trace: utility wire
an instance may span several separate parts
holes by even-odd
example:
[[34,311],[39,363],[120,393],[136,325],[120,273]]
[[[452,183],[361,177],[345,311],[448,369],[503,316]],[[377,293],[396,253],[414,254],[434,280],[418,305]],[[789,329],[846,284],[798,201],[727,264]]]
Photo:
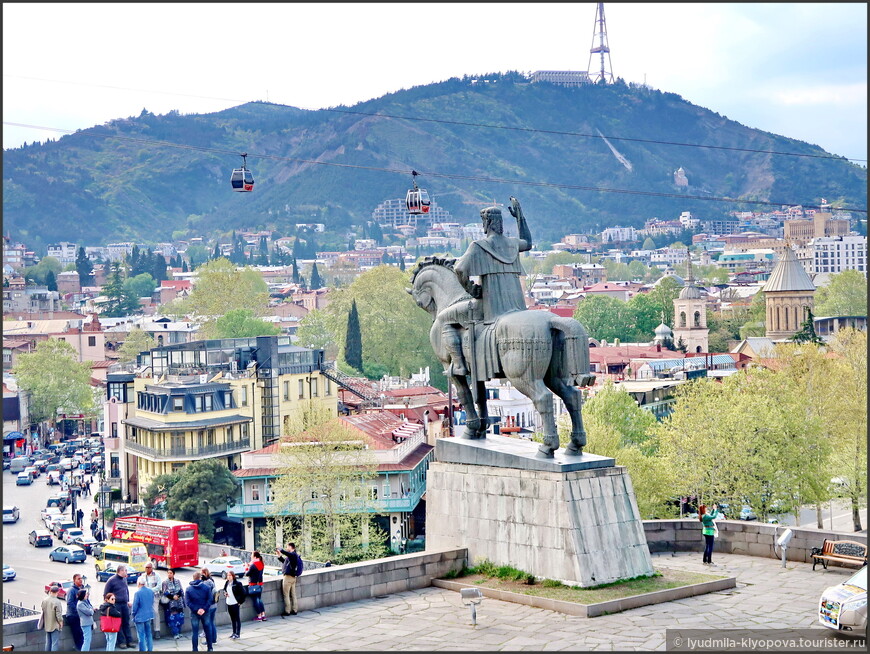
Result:
[[[378,113],[332,108],[310,109],[308,111],[324,111],[347,114],[426,122],[491,129],[499,129],[533,133],[601,139],[684,147],[693,147],[719,150],[834,160],[842,160],[867,163],[867,159],[849,158],[837,155],[801,153],[770,150],[711,145],[614,136],[565,131],[468,122],[410,116],[401,116],[383,113]],[[245,100],[179,93],[82,82],[74,82],[16,75],[4,74],[5,77],[102,88],[160,94],[241,103],[252,102]],[[279,104],[269,102],[265,104]]]
[[[790,202],[754,200],[709,196],[692,196],[682,194],[566,184],[520,180],[516,180],[430,171],[418,172],[423,176],[462,180],[536,187],[543,187],[656,197],[723,202],[728,203],[764,206],[802,206],[806,208],[821,210],[821,206]],[[312,160],[274,155],[252,153],[248,151],[247,157],[342,168],[374,171],[405,175],[410,174],[407,170]],[[101,133],[95,128],[89,128],[93,130],[88,135],[163,147],[168,147],[220,154],[241,155],[236,151],[227,149],[213,148]],[[82,130],[73,130],[2,121],[6,125],[72,134],[83,134]],[[867,213],[867,209],[838,207],[837,210],[861,213]]]

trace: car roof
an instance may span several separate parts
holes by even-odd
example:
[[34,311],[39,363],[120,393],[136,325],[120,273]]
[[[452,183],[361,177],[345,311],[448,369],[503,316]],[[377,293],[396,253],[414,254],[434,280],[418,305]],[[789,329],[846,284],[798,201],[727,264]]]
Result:
[[38,536],[52,536],[51,532],[45,529],[35,529],[30,533],[34,533]]

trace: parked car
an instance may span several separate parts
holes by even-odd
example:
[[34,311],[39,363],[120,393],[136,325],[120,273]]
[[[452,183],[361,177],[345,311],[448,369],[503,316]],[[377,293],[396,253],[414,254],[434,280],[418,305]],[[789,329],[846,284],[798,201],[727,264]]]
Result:
[[47,530],[50,530],[52,522],[55,518],[62,519],[60,518],[70,519],[70,516],[64,514],[59,507],[47,507],[42,509],[41,518]]
[[67,563],[80,562],[84,563],[86,560],[86,554],[84,549],[75,545],[61,545],[52,550],[49,555],[49,560],[56,561],[61,561]]
[[[92,544],[90,548],[90,553],[96,558],[100,557],[104,548],[106,547],[107,543],[106,541],[98,540]],[[130,568],[127,569],[130,570]]]
[[17,475],[16,481],[16,485],[31,485],[33,481],[33,478],[30,472],[23,471]]
[[48,464],[48,459],[38,459],[34,462],[34,466],[41,472],[46,472]]
[[53,523],[51,528],[56,538],[62,539],[64,531],[68,529],[72,529],[76,528],[76,523],[71,520],[60,520]]
[[3,458],[2,465],[2,469],[5,470],[10,468],[11,466],[11,459],[5,458]]
[[66,544],[74,544],[75,539],[80,537],[84,537],[84,531],[80,528],[71,528],[64,531],[62,535],[62,541]]
[[740,512],[739,517],[740,520],[749,521],[757,519],[757,516],[749,505],[743,505]]
[[20,516],[20,511],[18,507],[13,505],[4,505],[3,508],[3,514],[2,523],[15,523],[19,520]]
[[[109,563],[105,569],[96,571],[96,576],[99,581],[105,582],[117,572],[117,564],[113,563]],[[136,584],[141,573],[128,566],[127,584]]]
[[10,581],[14,580],[16,577],[16,573],[14,569],[8,564],[3,563],[3,582]]
[[35,465],[31,465],[31,466],[26,467],[24,471],[26,472],[30,472],[34,480],[38,479],[40,475],[40,471],[39,470]]
[[[60,587],[58,594],[58,599],[65,600],[68,591],[73,585],[73,580],[68,580],[66,581],[54,581],[49,583],[44,586],[45,593],[48,594],[49,590],[52,585],[56,585]],[[83,583],[84,587],[89,587],[86,576],[82,574]]]
[[51,533],[47,530],[43,529],[38,529],[30,532],[28,539],[30,544],[35,547],[43,547],[47,546],[50,547],[54,545]]
[[819,621],[823,626],[836,631],[839,635],[866,638],[867,624],[867,566],[865,566],[841,584],[827,588],[821,595],[819,610]]
[[56,494],[49,497],[46,502],[46,507],[58,507],[61,511],[65,510],[68,500],[66,497]]
[[99,541],[91,536],[82,535],[73,539],[72,544],[78,545],[84,549],[87,554],[92,554],[92,546]]
[[226,580],[228,571],[233,571],[238,576],[246,574],[248,569],[248,564],[236,557],[226,556],[222,556],[205,563],[203,567],[206,567],[212,575],[219,575]]

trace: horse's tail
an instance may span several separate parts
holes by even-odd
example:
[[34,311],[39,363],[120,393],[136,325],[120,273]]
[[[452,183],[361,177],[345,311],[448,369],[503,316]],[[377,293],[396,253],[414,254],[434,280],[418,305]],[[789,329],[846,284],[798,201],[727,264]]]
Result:
[[557,361],[559,377],[568,378],[576,385],[585,386],[590,384],[589,338],[586,331],[582,324],[572,318],[559,317],[555,316],[552,322],[552,328],[560,332],[562,342],[561,355]]

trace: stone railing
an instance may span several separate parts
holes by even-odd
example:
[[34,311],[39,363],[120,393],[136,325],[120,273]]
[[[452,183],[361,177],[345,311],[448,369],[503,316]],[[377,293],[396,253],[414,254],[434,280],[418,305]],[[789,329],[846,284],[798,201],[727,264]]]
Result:
[[[715,541],[714,552],[719,552],[780,559],[782,551],[774,544],[787,528],[792,529],[793,536],[786,549],[786,560],[813,563],[810,555],[813,547],[821,547],[824,540],[853,540],[867,544],[867,534],[810,529],[750,521],[722,520],[717,522],[719,534]],[[693,551],[702,552],[704,545],[700,522],[696,519],[670,520],[648,520],[643,522],[647,543],[651,553],[668,551],[689,552]]]
[[[400,592],[428,587],[434,578],[442,577],[452,571],[459,571],[467,562],[467,551],[463,549],[445,549],[397,556],[305,571],[297,583],[300,612]],[[38,616],[3,620],[3,646],[14,645],[15,651],[43,651],[45,646],[45,633],[37,628]],[[262,598],[269,617],[279,613],[283,608],[282,579],[266,577]],[[229,625],[229,616],[222,598],[215,615],[217,625]],[[64,628],[59,645],[60,651],[74,651],[71,632]],[[93,633],[92,650],[104,650],[106,636],[97,628]],[[254,616],[253,602],[247,601],[241,607],[241,621],[250,622]],[[169,632],[160,613],[161,632],[165,639]],[[190,619],[186,616],[182,632],[190,632]],[[135,639],[135,628],[130,628]]]

